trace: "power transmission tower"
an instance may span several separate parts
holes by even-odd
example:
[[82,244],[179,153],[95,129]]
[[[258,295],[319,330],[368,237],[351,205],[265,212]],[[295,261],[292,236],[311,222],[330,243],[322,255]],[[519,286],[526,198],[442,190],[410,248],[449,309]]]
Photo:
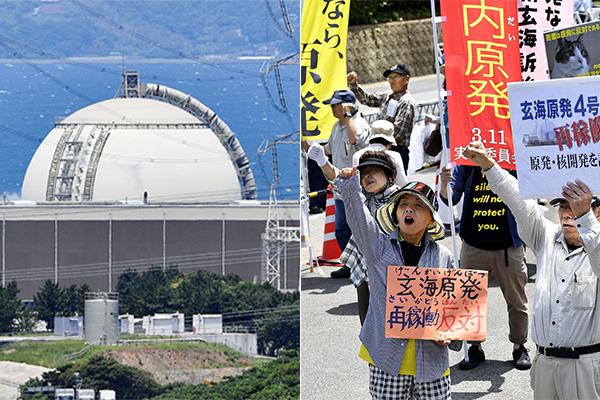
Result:
[[[299,52],[278,59],[263,63],[260,70],[260,74],[263,86],[274,107],[279,111],[287,114],[288,110],[286,99],[279,67],[282,65],[299,65]],[[275,82],[279,100],[279,105],[275,103],[274,99],[270,92],[267,84],[266,77],[273,70],[275,77]]]
[[265,231],[262,235],[262,248],[263,252],[262,279],[276,286],[278,290],[287,289],[287,247],[289,243],[300,243],[300,227],[294,227],[282,226],[279,215],[277,195],[277,190],[280,180],[277,150],[277,146],[283,144],[297,144],[299,132],[295,132],[287,135],[278,135],[271,141],[266,141],[259,147],[258,151],[259,155],[264,155],[270,150],[272,154],[272,165],[273,177],[270,188],[268,215]]

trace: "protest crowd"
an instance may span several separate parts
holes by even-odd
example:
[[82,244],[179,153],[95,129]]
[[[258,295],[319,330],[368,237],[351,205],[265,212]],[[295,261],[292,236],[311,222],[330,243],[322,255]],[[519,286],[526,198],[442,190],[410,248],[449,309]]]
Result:
[[[335,239],[340,251],[331,279],[350,279],[356,290],[357,314],[360,321],[358,363],[364,363],[372,399],[448,399],[452,398],[449,351],[465,352],[457,372],[478,369],[485,361],[487,277],[496,280],[505,302],[508,319],[506,353],[515,369],[528,376],[535,399],[600,399],[600,200],[593,194],[600,194],[600,101],[600,26],[589,11],[592,2],[555,1],[441,0],[443,54],[436,55],[441,115],[424,115],[410,92],[411,66],[404,62],[380,68],[390,90],[373,92],[361,84],[359,71],[348,71],[322,101],[334,122],[326,138],[315,139],[303,131],[302,147],[308,169],[309,191],[333,192],[335,207]],[[526,248],[536,254],[535,295],[528,300],[525,290],[528,279]],[[418,168],[437,168],[435,188],[412,176]],[[458,255],[438,242],[453,233],[461,248]],[[323,212],[323,204],[313,198],[310,213]],[[555,210],[557,223],[543,216],[547,210]],[[360,107],[370,107],[369,124]]]

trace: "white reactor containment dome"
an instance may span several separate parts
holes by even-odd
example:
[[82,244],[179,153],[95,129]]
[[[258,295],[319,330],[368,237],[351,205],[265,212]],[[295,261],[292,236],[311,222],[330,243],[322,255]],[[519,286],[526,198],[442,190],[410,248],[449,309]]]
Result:
[[150,201],[163,202],[207,202],[237,200],[243,197],[235,167],[229,154],[209,125],[184,110],[166,102],[144,98],[116,98],[91,105],[74,113],[55,125],[36,151],[28,167],[22,188],[22,199],[40,202],[51,201],[89,201],[100,202],[105,201],[142,200],[146,191]]

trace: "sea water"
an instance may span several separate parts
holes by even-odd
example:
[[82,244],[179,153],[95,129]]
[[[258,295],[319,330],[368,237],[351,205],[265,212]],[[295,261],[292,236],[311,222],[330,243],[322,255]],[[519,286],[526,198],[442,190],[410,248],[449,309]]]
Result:
[[[18,198],[27,167],[41,141],[53,129],[56,118],[63,118],[84,107],[114,97],[120,87],[122,68],[139,70],[141,81],[161,84],[189,94],[213,110],[234,132],[251,162],[260,199],[268,199],[272,179],[271,152],[261,156],[257,151],[262,142],[273,140],[275,136],[299,131],[299,86],[297,65],[281,65],[280,71],[286,109],[279,98],[274,72],[267,74],[262,80],[259,72],[264,61],[250,60],[237,60],[229,62],[197,62],[186,60],[148,60],[126,61],[111,59],[86,60],[39,61],[33,60],[1,60],[0,68],[0,193],[5,192],[12,198]],[[299,145],[283,144],[277,147],[280,175],[278,197],[282,199],[297,199],[299,191]]]

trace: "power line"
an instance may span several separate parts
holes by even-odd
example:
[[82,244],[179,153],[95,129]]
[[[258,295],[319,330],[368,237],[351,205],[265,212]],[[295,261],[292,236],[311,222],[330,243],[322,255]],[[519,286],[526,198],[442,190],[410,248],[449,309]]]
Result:
[[[94,276],[106,276],[108,271],[108,263],[100,266],[91,268],[80,268],[73,271],[64,271],[62,267],[58,266],[58,274],[59,280],[64,279],[70,279]],[[19,271],[6,271],[6,280],[15,280],[18,282],[44,280],[44,278],[51,279],[54,275],[54,267],[50,268],[43,268],[43,271],[30,272],[21,274]],[[173,266],[180,270],[196,269],[206,270],[210,268],[220,268],[222,264],[222,260],[209,261],[196,261],[180,262]],[[260,263],[262,259],[262,255],[249,257],[245,256],[226,259],[226,264],[232,265],[249,264],[256,264]],[[130,270],[134,270],[129,266],[125,266],[117,267],[113,266],[112,269],[113,274],[121,274]],[[288,258],[295,258],[300,256],[299,244],[297,251],[289,250],[287,254]],[[148,271],[157,265],[151,265],[145,266]],[[141,269],[144,267],[135,270]]]
[[246,71],[242,69],[236,70],[222,65],[218,66],[213,64],[204,62],[180,50],[175,50],[162,44],[152,40],[145,36],[129,29],[121,24],[118,24],[108,18],[104,15],[98,12],[77,0],[73,0],[73,3],[82,10],[94,17],[103,21],[117,30],[145,43],[167,52],[179,58],[187,59],[206,66],[213,68],[247,76],[259,77],[261,73]]

